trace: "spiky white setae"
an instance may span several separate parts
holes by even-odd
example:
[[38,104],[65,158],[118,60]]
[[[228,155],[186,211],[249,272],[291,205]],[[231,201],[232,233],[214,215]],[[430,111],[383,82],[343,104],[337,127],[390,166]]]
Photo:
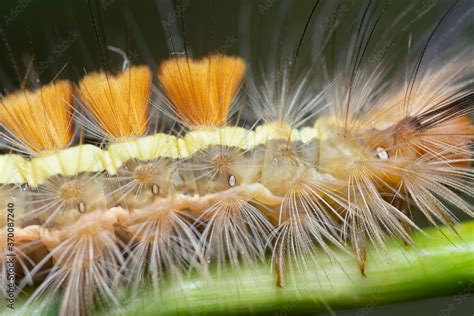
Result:
[[417,228],[408,216],[385,199],[377,189],[381,184],[381,180],[371,172],[370,168],[365,167],[359,164],[351,170],[349,178],[347,193],[348,205],[347,212],[344,219],[344,233],[346,237],[352,241],[362,271],[366,257],[368,244],[372,243],[380,249],[384,249],[387,234],[397,236],[406,243],[410,243],[411,239],[406,229],[407,226]]
[[272,230],[272,225],[264,215],[261,210],[244,199],[237,197],[229,197],[218,202],[203,212],[199,219],[203,227],[203,231],[200,240],[200,248],[203,254],[202,255],[208,262],[216,265],[218,270],[222,272],[230,265],[230,267],[236,269],[240,266],[254,264],[259,261],[263,262],[265,258],[267,247],[267,241]]
[[334,247],[345,251],[344,241],[341,237],[340,223],[342,219],[340,212],[346,205],[345,199],[336,192],[331,186],[337,186],[336,182],[332,183],[324,179],[314,180],[309,172],[293,180],[288,189],[279,208],[279,215],[278,224],[272,232],[272,237],[274,241],[274,246],[272,250],[272,264],[280,276],[284,276],[286,271],[292,273],[307,269],[309,263],[317,263],[316,248],[321,248],[330,258],[334,258]]
[[281,122],[289,125],[295,128],[305,126],[319,116],[328,112],[330,106],[325,97],[326,90],[331,88],[333,83],[329,83],[326,88],[316,91],[314,90],[315,86],[311,83],[315,78],[315,68],[311,68],[304,73],[304,75],[295,76],[293,66],[290,62],[289,64],[280,65],[281,69],[276,68],[270,75],[263,77],[255,73],[250,75],[246,86],[250,107],[257,117],[261,120],[268,123]]
[[[459,195],[461,193],[467,196],[472,197],[474,193],[472,186],[474,179],[474,174],[472,168],[467,168],[457,167],[450,165],[450,161],[425,161],[421,158],[417,161],[415,161],[404,170],[403,183],[414,204],[433,225],[440,223],[447,225],[453,225],[459,221],[454,214],[453,209],[457,208],[472,218],[474,215],[474,211],[472,206],[469,201]],[[456,160],[451,163],[456,163]]]
[[203,260],[199,255],[199,246],[198,242],[199,232],[193,225],[193,219],[185,212],[170,210],[156,210],[153,214],[149,214],[145,217],[134,220],[125,228],[129,240],[124,251],[127,257],[126,263],[122,268],[124,272],[126,283],[132,288],[133,298],[140,296],[141,291],[148,286],[150,281],[154,291],[158,296],[162,284],[166,280],[179,283],[183,275],[192,271],[202,271]]
[[24,306],[24,312],[36,304],[39,310],[45,311],[61,297],[59,304],[59,314],[64,315],[83,315],[91,312],[99,307],[120,306],[120,287],[116,285],[116,280],[121,280],[120,274],[122,268],[125,264],[120,242],[113,232],[113,224],[116,220],[112,214],[95,213],[85,218],[75,227],[70,227],[62,231],[55,231],[41,230],[40,238],[50,252],[30,270],[26,277],[20,284],[20,288],[25,287],[27,281],[42,275],[44,279],[29,297]]

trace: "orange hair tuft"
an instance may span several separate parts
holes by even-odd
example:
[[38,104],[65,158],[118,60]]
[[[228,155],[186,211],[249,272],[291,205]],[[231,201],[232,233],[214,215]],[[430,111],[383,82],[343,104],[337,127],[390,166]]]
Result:
[[173,103],[177,114],[184,118],[187,123],[194,127],[204,126],[206,127],[223,125],[227,120],[230,106],[239,88],[244,75],[246,66],[244,61],[240,58],[221,55],[212,55],[199,60],[196,60],[185,57],[172,58],[162,63],[159,68],[158,77],[160,83]]
[[114,76],[103,72],[94,73],[87,76],[82,79],[79,84],[79,94],[86,108],[93,116],[104,132],[113,138],[118,139],[144,135],[147,131],[149,114],[149,102],[151,91],[151,83],[152,75],[150,70],[145,66],[133,66]]
[[59,81],[42,87],[36,91],[25,90],[19,91],[7,96],[1,101],[0,112],[0,121],[4,126],[8,130],[25,146],[35,153],[39,153],[45,151],[66,148],[73,138],[73,124],[72,113],[73,89],[69,81]]

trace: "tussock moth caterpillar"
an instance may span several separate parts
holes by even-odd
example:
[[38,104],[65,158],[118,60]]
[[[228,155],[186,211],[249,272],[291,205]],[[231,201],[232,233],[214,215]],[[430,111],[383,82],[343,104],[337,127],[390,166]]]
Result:
[[[0,104],[0,120],[5,151],[0,157],[0,238],[7,240],[14,230],[14,244],[4,243],[0,249],[2,285],[8,288],[9,274],[8,254],[16,253],[14,293],[26,301],[18,313],[28,313],[31,306],[45,312],[56,301],[59,315],[86,315],[109,309],[120,314],[124,298],[134,303],[148,285],[159,298],[165,279],[178,284],[194,273],[202,280],[210,280],[209,271],[215,268],[225,280],[225,269],[237,270],[263,264],[275,273],[275,287],[283,288],[294,273],[304,272],[324,254],[337,265],[338,250],[354,256],[361,275],[366,277],[369,245],[385,254],[387,238],[393,237],[412,245],[411,231],[421,229],[414,217],[422,215],[431,225],[445,224],[453,229],[458,220],[452,208],[473,217],[472,203],[463,196],[473,196],[472,143],[474,128],[472,116],[474,102],[472,45],[461,38],[453,49],[435,47],[465,25],[452,20],[467,6],[462,18],[472,17],[472,5],[456,1],[442,8],[423,35],[411,34],[411,28],[429,11],[404,10],[387,19],[392,2],[352,1],[266,4],[258,10],[260,15],[270,14],[275,4],[279,35],[268,43],[276,60],[268,73],[250,55],[230,53],[227,45],[194,53],[185,14],[192,2],[177,3],[172,18],[166,18],[168,1],[159,2],[163,30],[172,53],[147,65],[133,61],[127,51],[108,42],[102,18],[104,7],[91,0],[89,4],[90,32],[96,37],[101,69],[78,71],[80,78],[62,78],[61,72],[41,86],[27,88],[24,79],[14,92],[4,94]],[[41,76],[33,57],[25,72],[25,78]],[[291,11],[305,9],[304,25],[288,18]],[[397,48],[408,49],[407,61],[401,60]],[[112,68],[110,53],[124,59]],[[376,36],[391,39],[380,46],[373,43]],[[209,35],[214,35],[213,17],[209,18]],[[387,30],[379,26],[384,17],[388,22]],[[4,35],[6,51],[12,50]],[[136,20],[129,23],[130,28],[137,28]],[[298,40],[287,43],[292,36]]]

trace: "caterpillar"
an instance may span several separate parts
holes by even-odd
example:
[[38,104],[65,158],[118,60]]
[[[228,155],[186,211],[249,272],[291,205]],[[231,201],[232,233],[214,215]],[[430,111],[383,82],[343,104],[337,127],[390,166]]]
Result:
[[[0,157],[0,263],[2,287],[24,297],[24,315],[31,306],[45,312],[57,301],[59,315],[86,315],[109,309],[120,311],[122,301],[130,290],[133,301],[148,285],[158,297],[165,278],[178,283],[191,272],[206,280],[211,265],[223,274],[227,266],[234,270],[263,263],[275,274],[275,287],[283,287],[294,271],[305,271],[310,262],[318,263],[317,248],[336,261],[335,250],[354,255],[361,277],[366,277],[369,244],[384,253],[386,239],[392,235],[408,246],[412,243],[411,232],[421,228],[414,218],[421,215],[431,224],[454,227],[458,220],[452,209],[458,209],[472,218],[474,213],[468,198],[473,196],[472,142],[474,131],[472,116],[474,105],[472,48],[444,51],[424,65],[432,39],[460,4],[453,2],[417,48],[417,58],[396,70],[385,67],[383,58],[371,66],[366,53],[372,34],[390,5],[367,2],[361,15],[354,22],[358,30],[351,36],[343,65],[330,80],[319,55],[314,58],[309,69],[300,69],[297,62],[320,1],[314,1],[290,62],[277,61],[276,72],[262,79],[257,66],[240,56],[212,50],[202,56],[192,56],[184,38],[184,52],[175,52],[154,66],[130,63],[124,50],[108,47],[125,58],[118,70],[107,67],[85,74],[77,82],[59,78],[34,89],[22,87],[1,97],[0,120],[5,151]],[[101,53],[104,39],[97,27],[98,17],[91,13]],[[324,29],[331,34],[339,25],[335,23]],[[0,298],[7,301],[12,293],[3,291]]]

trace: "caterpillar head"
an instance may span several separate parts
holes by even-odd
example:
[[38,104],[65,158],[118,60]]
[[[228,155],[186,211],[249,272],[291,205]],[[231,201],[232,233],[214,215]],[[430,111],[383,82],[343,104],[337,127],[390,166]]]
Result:
[[379,122],[375,125],[370,123],[373,113],[354,121],[349,128],[344,128],[333,121],[323,118],[318,120],[315,127],[321,135],[321,152],[319,165],[320,171],[330,173],[339,178],[348,178],[354,169],[361,166],[369,170],[376,177],[393,186],[401,183],[402,170],[407,170],[414,164],[438,163],[447,166],[464,168],[469,167],[472,156],[471,144],[473,139],[474,127],[469,116],[473,102],[473,94],[468,94],[461,97],[452,99],[447,103],[432,105],[397,121],[387,121],[385,125]]
[[373,130],[364,135],[364,139],[369,149],[378,162],[374,164],[379,168],[377,174],[390,184],[398,184],[403,173],[399,171],[410,169],[413,164],[423,164],[427,166],[436,164],[440,166],[464,168],[469,167],[472,154],[470,146],[474,129],[469,115],[460,116],[445,122],[440,122],[432,126],[422,123],[421,116],[415,117],[409,117],[392,126],[382,130]]

